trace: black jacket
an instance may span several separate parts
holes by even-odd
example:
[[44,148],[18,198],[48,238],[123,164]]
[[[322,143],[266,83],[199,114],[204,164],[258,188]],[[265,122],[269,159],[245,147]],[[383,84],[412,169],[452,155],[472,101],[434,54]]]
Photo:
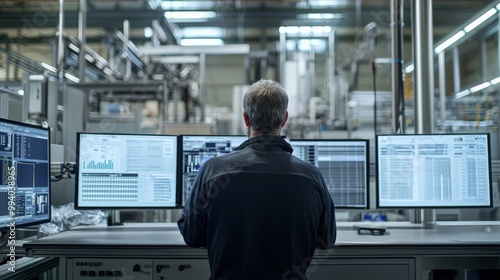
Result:
[[195,180],[194,185],[178,224],[181,233],[187,245],[193,247],[207,247],[212,280],[231,279],[305,279],[305,273],[317,246],[324,249],[331,248],[336,240],[336,228],[334,206],[325,182],[318,168],[293,156],[291,146],[279,136],[264,135],[249,139],[243,143],[232,153],[211,159],[204,163]]

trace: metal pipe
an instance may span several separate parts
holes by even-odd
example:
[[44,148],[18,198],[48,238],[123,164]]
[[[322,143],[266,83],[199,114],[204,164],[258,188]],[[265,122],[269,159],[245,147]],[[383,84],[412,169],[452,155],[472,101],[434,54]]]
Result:
[[392,89],[393,95],[392,110],[393,114],[392,123],[393,132],[398,132],[401,130],[404,134],[404,123],[401,123],[402,115],[403,89],[403,73],[402,40],[402,29],[403,21],[402,17],[403,13],[403,7],[402,0],[391,0],[391,54],[393,61],[391,65],[392,75]]
[[[434,132],[434,112],[433,107],[434,85],[434,74],[433,59],[434,55],[433,50],[433,40],[432,36],[433,32],[432,17],[432,0],[413,0],[412,11],[412,27],[413,43],[414,71],[415,115],[415,133],[419,134],[430,133]],[[435,210],[431,209],[424,209],[423,214],[423,220],[424,228],[433,228],[435,225]]]
[[199,73],[201,81],[199,90],[200,94],[199,99],[200,97],[200,122],[204,123],[205,117],[205,108],[204,103],[205,105],[206,91],[206,55],[203,51],[200,54],[200,60],[199,65],[200,69],[200,73]]
[[441,124],[442,124],[441,131],[444,132],[445,130],[445,126],[446,116],[445,112],[446,108],[446,80],[445,76],[446,72],[445,65],[445,56],[444,52],[442,52],[438,54],[438,61],[439,77],[438,75],[439,81],[439,90],[440,102]]
[[488,75],[487,62],[488,59],[487,54],[487,49],[486,42],[485,40],[481,40],[480,47],[481,45],[480,51],[480,55],[481,61],[480,59],[481,65],[481,77],[482,81],[484,81],[488,78],[487,73]]
[[78,76],[81,82],[84,82],[85,77],[86,59],[85,61],[86,49],[86,28],[87,6],[87,0],[79,0],[79,10],[78,35],[78,39],[80,43],[79,62],[79,69]]
[[131,78],[131,70],[132,66],[130,58],[128,55],[129,50],[128,49],[128,44],[130,36],[130,28],[129,21],[125,19],[123,23],[123,27],[124,31],[123,32],[124,36],[123,49],[126,61],[126,67],[124,80],[127,81]]
[[280,58],[279,71],[279,75],[280,79],[279,82],[282,83],[284,82],[285,73],[284,72],[284,67],[286,60],[286,36],[285,32],[280,32],[280,55],[279,60]]
[[64,78],[64,61],[63,63],[64,57],[64,44],[63,40],[64,20],[64,0],[59,0],[59,26],[58,47],[58,52],[57,67],[60,81]]
[[332,122],[335,117],[335,91],[336,75],[335,71],[336,67],[335,62],[336,55],[335,50],[335,32],[332,28],[328,35],[328,46],[327,69],[327,89],[329,100],[330,107],[329,113],[329,117]]
[[460,92],[461,88],[460,69],[460,56],[458,48],[454,48],[453,51],[453,67],[454,87],[454,93],[456,93]]

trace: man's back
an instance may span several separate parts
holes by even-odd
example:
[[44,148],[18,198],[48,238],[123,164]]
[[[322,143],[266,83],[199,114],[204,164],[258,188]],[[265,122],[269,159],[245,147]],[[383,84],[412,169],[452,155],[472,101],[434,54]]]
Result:
[[[302,279],[314,252],[318,238],[322,239],[319,243],[324,246],[332,246],[335,240],[335,221],[333,204],[320,173],[317,168],[291,155],[289,145],[277,135],[253,139],[243,144],[244,148],[226,156],[212,159],[203,165],[197,184],[202,189],[194,190],[189,202],[193,208],[198,207],[196,220],[202,227],[203,234],[195,234],[183,230],[184,223],[191,219],[184,216],[178,224],[188,245],[207,246],[213,279]],[[200,238],[206,237],[206,245],[201,245]]]

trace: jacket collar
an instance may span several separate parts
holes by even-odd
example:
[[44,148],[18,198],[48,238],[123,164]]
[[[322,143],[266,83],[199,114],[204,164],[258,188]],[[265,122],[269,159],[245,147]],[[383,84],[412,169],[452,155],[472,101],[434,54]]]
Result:
[[248,147],[253,149],[260,150],[267,150],[271,149],[280,148],[285,151],[291,153],[293,152],[293,149],[289,143],[285,141],[283,137],[275,135],[270,135],[264,134],[266,135],[261,135],[250,138],[242,143],[242,144],[233,150],[241,150]]

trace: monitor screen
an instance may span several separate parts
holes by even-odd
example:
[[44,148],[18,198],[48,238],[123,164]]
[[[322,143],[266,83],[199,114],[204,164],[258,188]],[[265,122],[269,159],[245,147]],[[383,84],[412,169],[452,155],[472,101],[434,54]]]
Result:
[[184,206],[187,199],[191,192],[194,180],[202,164],[209,159],[218,156],[226,154],[231,152],[249,137],[241,135],[235,136],[213,135],[181,135],[182,150],[181,154],[182,170],[182,206]]
[[369,141],[365,139],[338,139],[334,140],[330,139],[291,139],[290,143],[293,149],[293,155],[318,167],[320,170],[326,182],[336,208],[343,209],[369,209]]
[[84,133],[79,132],[77,136],[77,167],[75,208],[172,208],[177,207],[177,145],[178,137],[173,135],[110,134]]
[[420,134],[376,135],[377,208],[435,208],[492,207],[489,134]]
[[17,228],[48,222],[51,218],[50,213],[50,133],[48,128],[0,119],[0,230],[8,230],[12,224]]

